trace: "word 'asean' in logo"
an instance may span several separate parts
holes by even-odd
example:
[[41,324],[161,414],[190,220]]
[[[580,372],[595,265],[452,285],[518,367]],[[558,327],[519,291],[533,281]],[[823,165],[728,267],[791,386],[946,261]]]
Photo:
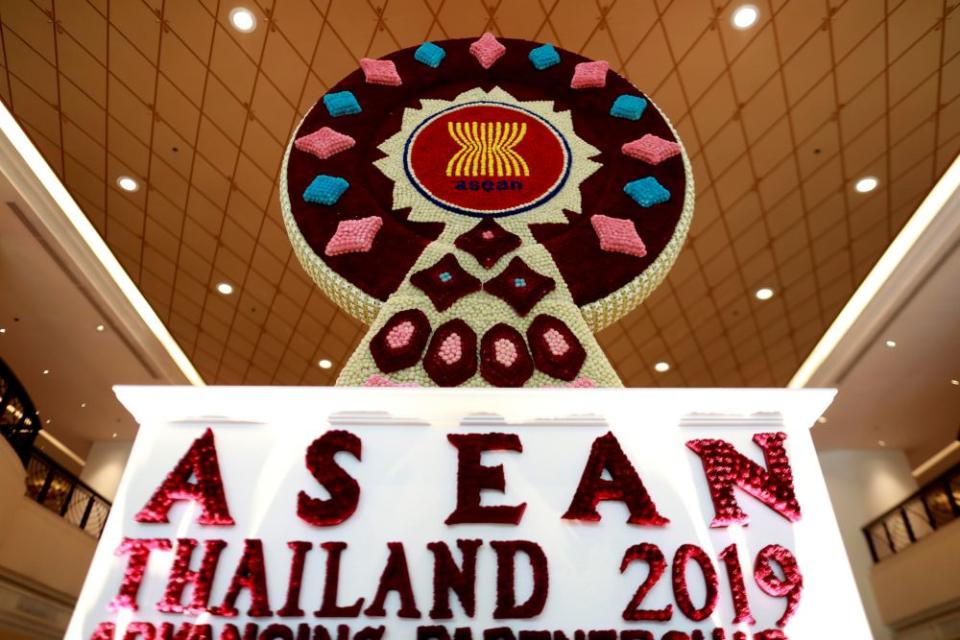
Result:
[[447,123],[449,135],[459,147],[446,166],[446,175],[460,177],[490,176],[501,177],[524,176],[529,177],[530,171],[525,159],[514,149],[526,136],[527,124],[514,122],[474,122],[451,121]]

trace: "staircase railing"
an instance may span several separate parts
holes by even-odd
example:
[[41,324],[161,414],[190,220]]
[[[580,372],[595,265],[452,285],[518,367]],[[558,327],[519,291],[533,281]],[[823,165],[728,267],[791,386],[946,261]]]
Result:
[[960,518],[960,463],[929,482],[916,492],[863,527],[863,531],[875,563],[902,551],[938,529]]
[[10,444],[25,466],[40,429],[40,419],[29,396],[17,377],[0,357],[0,433]]
[[99,539],[112,504],[105,498],[48,456],[34,448],[30,453],[26,466],[26,495],[40,504],[92,536]]

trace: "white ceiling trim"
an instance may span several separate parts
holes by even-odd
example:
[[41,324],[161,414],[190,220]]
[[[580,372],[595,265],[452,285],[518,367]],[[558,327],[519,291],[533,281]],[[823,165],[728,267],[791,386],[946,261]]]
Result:
[[954,161],[917,209],[840,312],[788,384],[790,388],[838,385],[846,373],[936,267],[960,240],[960,156]]
[[119,324],[126,331],[147,361],[153,364],[169,383],[205,385],[202,377],[56,175],[5,106],[0,102],[0,167],[50,238],[57,244],[70,264],[102,299]]

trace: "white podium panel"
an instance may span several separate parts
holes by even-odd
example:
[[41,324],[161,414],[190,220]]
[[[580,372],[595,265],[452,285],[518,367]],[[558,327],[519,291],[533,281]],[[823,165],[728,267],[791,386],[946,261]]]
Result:
[[830,390],[728,389],[552,389],[534,390],[191,387],[120,387],[116,393],[142,425],[67,635],[70,640],[119,639],[460,640],[637,640],[870,638],[808,429],[834,396]]

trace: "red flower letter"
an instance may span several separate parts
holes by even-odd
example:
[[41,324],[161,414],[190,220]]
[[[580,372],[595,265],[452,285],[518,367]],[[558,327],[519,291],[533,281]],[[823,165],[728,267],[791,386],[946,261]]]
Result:
[[457,507],[446,520],[446,524],[477,523],[519,524],[527,503],[513,506],[502,505],[494,506],[481,506],[481,490],[486,489],[505,492],[505,477],[502,465],[488,467],[481,464],[482,451],[511,451],[522,452],[522,444],[517,434],[495,433],[485,434],[448,434],[447,438],[458,450]]
[[108,606],[108,610],[115,611],[122,609],[138,610],[137,597],[141,583],[143,579],[151,551],[155,549],[168,550],[172,547],[169,539],[138,539],[124,538],[120,545],[115,551],[115,555],[129,554],[129,559],[118,594],[111,601]]
[[[196,439],[187,452],[140,512],[135,515],[135,521],[142,523],[168,523],[168,513],[175,501],[192,500],[200,503],[202,512],[197,521],[200,525],[233,525],[234,521],[229,513],[218,463],[213,431],[209,427],[200,438]],[[196,482],[190,483],[191,476],[196,477]]]
[[456,541],[463,557],[462,568],[458,568],[446,543],[442,542],[430,542],[427,546],[435,557],[434,570],[434,604],[429,616],[433,619],[451,619],[453,615],[450,605],[450,591],[456,593],[467,616],[473,618],[475,611],[475,592],[477,552],[483,541],[479,540],[461,539]]
[[[494,619],[513,618],[532,618],[541,613],[546,603],[549,589],[549,576],[547,558],[539,545],[531,541],[515,540],[513,541],[494,541],[490,543],[497,555],[497,588],[496,605],[493,615]],[[517,552],[522,552],[528,556],[533,572],[533,587],[531,595],[524,604],[516,604],[515,581],[515,559]]]
[[[615,500],[624,502],[631,514],[627,521],[631,524],[653,526],[665,526],[670,521],[660,515],[635,469],[623,452],[615,436],[610,432],[594,441],[577,490],[567,511],[562,517],[566,519],[590,521],[599,521],[601,517],[596,508],[600,501]],[[602,476],[605,469],[613,480],[606,480]]]
[[740,508],[732,490],[735,484],[786,519],[795,522],[801,520],[801,511],[794,492],[792,472],[783,444],[787,436],[785,433],[758,433],[753,436],[753,441],[763,449],[767,470],[735,450],[733,446],[722,440],[700,439],[687,442],[687,446],[701,458],[715,511],[711,527],[723,527],[733,524],[748,524],[749,518]]
[[356,480],[337,464],[334,458],[337,453],[344,452],[349,453],[357,459],[361,460],[361,440],[355,435],[349,432],[340,430],[331,430],[315,440],[309,447],[306,454],[306,465],[318,483],[330,492],[331,498],[325,500],[312,498],[302,491],[298,495],[297,514],[304,521],[315,526],[331,526],[341,523],[353,514],[359,502],[360,488]]
[[305,541],[291,541],[286,544],[293,552],[291,563],[286,601],[283,607],[277,611],[277,615],[283,617],[302,617],[304,613],[299,604],[306,555],[312,548],[312,543]]
[[[209,539],[204,541],[204,551],[199,571],[191,571],[189,567],[193,552],[198,542],[194,539],[178,539],[176,553],[163,598],[157,605],[158,610],[165,613],[184,613],[197,614],[207,611],[211,588],[221,552],[226,545],[224,540]],[[183,591],[188,583],[194,584],[190,605],[186,608],[182,603]]]
[[347,547],[347,542],[325,542],[320,545],[328,554],[325,577],[324,590],[320,609],[313,614],[318,617],[346,618],[358,617],[364,600],[360,598],[356,600],[354,604],[347,606],[337,605],[339,583],[340,565],[340,556]]
[[384,604],[390,591],[396,591],[399,596],[401,607],[397,610],[397,615],[402,618],[420,618],[421,614],[416,605],[403,545],[399,542],[388,542],[389,554],[387,563],[381,576],[378,588],[373,601],[364,612],[368,616],[382,617],[386,615]]
[[228,588],[222,604],[210,610],[215,615],[229,617],[235,617],[239,614],[235,606],[236,601],[242,589],[247,588],[250,592],[250,606],[246,615],[253,617],[268,617],[273,615],[269,605],[262,541],[258,539],[246,539],[244,543],[243,554]]

